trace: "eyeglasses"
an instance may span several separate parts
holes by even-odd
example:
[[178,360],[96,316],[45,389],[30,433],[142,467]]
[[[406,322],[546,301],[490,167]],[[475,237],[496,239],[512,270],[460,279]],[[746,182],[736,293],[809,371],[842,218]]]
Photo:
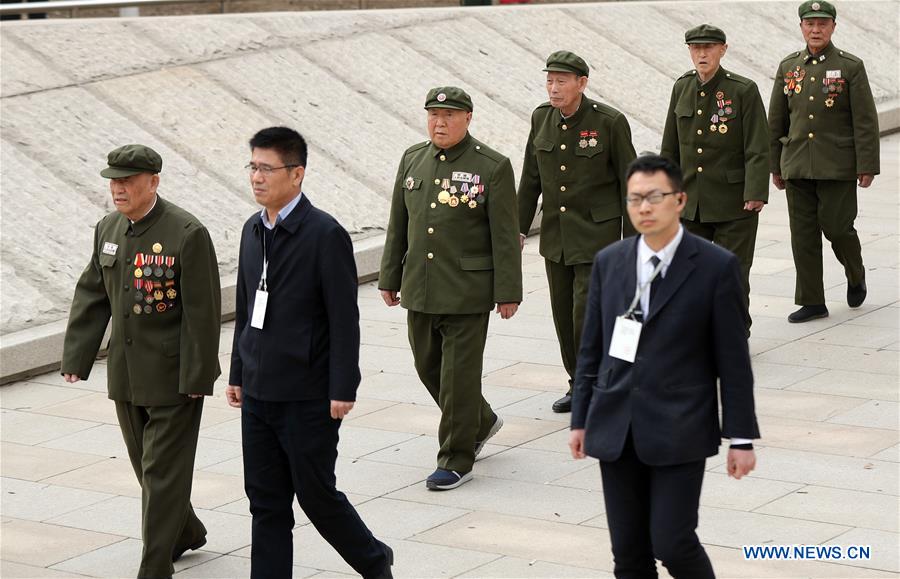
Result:
[[661,203],[665,196],[679,193],[679,191],[671,191],[669,192],[653,192],[646,195],[632,194],[627,195],[626,198],[628,205],[638,207],[645,201],[653,205]]
[[295,164],[291,164],[278,167],[270,167],[266,165],[256,165],[252,163],[248,163],[244,168],[251,177],[258,171],[265,177],[270,176],[275,170],[297,167],[301,165]]

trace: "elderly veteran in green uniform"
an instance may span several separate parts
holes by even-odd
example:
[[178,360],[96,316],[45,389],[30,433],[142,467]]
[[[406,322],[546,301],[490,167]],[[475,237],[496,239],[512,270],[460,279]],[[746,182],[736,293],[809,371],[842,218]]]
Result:
[[518,194],[519,227],[523,244],[537,210],[538,198],[543,194],[539,253],[544,257],[550,292],[552,313],[564,366],[569,378],[568,392],[551,406],[554,412],[569,412],[571,408],[571,390],[582,331],[588,286],[594,254],[618,239],[635,233],[627,217],[623,225],[626,168],[635,157],[628,120],[620,111],[584,96],[590,68],[581,57],[569,51],[556,51],[546,60],[546,87],[549,99],[533,111]]
[[851,309],[862,305],[867,294],[860,241],[854,223],[857,213],[857,186],[868,188],[879,171],[879,133],[877,113],[863,60],[834,46],[831,41],[836,25],[836,8],[825,0],[803,2],[799,8],[800,28],[806,43],[806,49],[789,54],[778,66],[769,108],[770,160],[773,184],[779,189],[786,189],[793,255],[796,271],[795,302],[800,308],[788,316],[788,322],[798,323],[828,316],[823,283],[822,234],[830,241],[833,252],[844,269],[848,284],[846,298]]
[[115,210],[96,224],[92,256],[76,286],[65,336],[61,373],[69,383],[88,379],[110,319],[111,331],[108,348],[108,395],[115,403],[116,413],[132,465],[142,489],[142,524],[143,552],[138,577],[171,577],[174,563],[187,550],[198,549],[206,543],[206,530],[190,505],[193,468],[204,396],[213,394],[213,383],[219,375],[218,348],[220,333],[220,283],[215,252],[208,231],[195,217],[157,195],[162,159],[153,149],[142,145],[127,145],[113,150],[101,175],[108,179]]
[[734,253],[740,261],[744,289],[749,304],[749,275],[754,253],[759,214],[768,200],[768,166],[769,142],[766,114],[757,86],[753,81],[725,69],[719,65],[728,48],[724,31],[706,23],[686,31],[685,38],[695,68],[681,76],[673,87],[662,140],[661,154],[681,165],[687,198],[682,217],[683,224],[691,232],[715,243]]
[[378,286],[387,306],[401,305],[408,310],[408,333],[418,375],[441,409],[437,469],[427,478],[426,487],[432,490],[452,490],[471,479],[474,462],[487,440],[499,430],[503,423],[481,394],[482,365],[490,312],[495,307],[503,320],[513,317],[522,299],[521,253],[519,248],[514,175],[509,159],[468,134],[473,108],[471,97],[460,88],[447,86],[431,89],[426,98],[428,141],[411,146],[402,156],[396,178]]

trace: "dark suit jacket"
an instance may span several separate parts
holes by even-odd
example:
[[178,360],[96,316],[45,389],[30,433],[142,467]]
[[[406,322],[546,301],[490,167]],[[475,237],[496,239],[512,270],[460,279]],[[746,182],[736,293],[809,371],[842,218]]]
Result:
[[332,216],[313,207],[305,195],[286,219],[276,226],[272,243],[266,247],[269,261],[267,276],[268,302],[262,331],[250,326],[257,287],[261,276],[263,259],[262,242],[265,228],[257,212],[248,219],[242,232],[236,293],[236,323],[229,383],[242,386],[244,393],[261,400],[278,401],[320,399],[354,401],[360,380],[358,361],[360,340],[357,294],[358,281],[352,243],[348,234]]
[[[618,459],[630,428],[638,457],[646,464],[661,466],[689,462],[717,454],[722,436],[755,439],[759,433],[754,411],[753,382],[746,332],[747,322],[738,262],[734,255],[686,231],[646,316],[634,364],[609,356],[608,351],[616,317],[624,313],[635,295],[638,237],[624,239],[599,252],[595,257],[573,393],[572,429],[585,428],[585,452],[605,462]],[[722,425],[720,430],[717,393],[721,393]]]

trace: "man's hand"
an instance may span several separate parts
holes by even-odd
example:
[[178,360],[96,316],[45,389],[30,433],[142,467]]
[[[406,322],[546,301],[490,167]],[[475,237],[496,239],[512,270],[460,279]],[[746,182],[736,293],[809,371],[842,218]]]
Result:
[[242,393],[241,386],[229,385],[225,389],[225,395],[227,403],[232,407],[236,408],[240,408],[242,405]]
[[858,186],[864,188],[868,188],[872,183],[874,179],[874,174],[858,174]]
[[785,182],[782,178],[780,174],[772,174],[772,181],[775,187],[779,190],[785,190]]
[[520,251],[523,251],[525,246],[526,239],[526,235],[520,233],[519,235],[520,247]]
[[747,211],[761,212],[765,204],[765,201],[755,200],[746,201],[743,208],[746,212]]
[[584,445],[585,429],[573,429],[570,431],[569,446],[573,459],[582,459],[586,457],[584,450]]
[[81,380],[78,376],[76,376],[78,375],[65,373],[63,375],[65,382],[70,383],[75,383]]
[[343,419],[352,409],[355,403],[351,401],[342,401],[332,400],[330,410],[332,419]]
[[506,320],[514,316],[518,308],[519,303],[503,303],[497,304],[496,313],[500,314],[502,319]]
[[400,304],[400,300],[398,297],[398,292],[394,290],[380,290],[381,296],[386,305],[390,307],[396,306]]
[[740,479],[754,470],[756,463],[756,459],[754,450],[743,450],[730,448],[727,457],[727,467],[728,475],[736,479]]

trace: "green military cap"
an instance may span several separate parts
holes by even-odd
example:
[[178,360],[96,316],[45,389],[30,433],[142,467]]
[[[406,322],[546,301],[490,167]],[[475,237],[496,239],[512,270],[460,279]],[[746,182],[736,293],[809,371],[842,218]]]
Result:
[[568,51],[558,51],[551,54],[546,61],[546,66],[543,70],[546,72],[565,72],[574,73],[580,76],[589,76],[589,68],[585,60],[573,53]]
[[707,24],[701,24],[685,32],[685,43],[688,44],[726,43],[726,36],[724,31],[717,27]]
[[460,88],[451,86],[437,87],[430,90],[426,98],[425,109],[438,108],[461,110],[469,112],[473,112],[473,105],[471,97],[465,91]]
[[810,18],[817,18],[822,17],[827,18],[836,19],[836,9],[831,3],[824,0],[809,0],[800,5],[798,12],[801,19]]
[[122,178],[141,173],[160,173],[162,166],[162,158],[158,153],[149,147],[137,144],[130,144],[115,149],[108,154],[108,167],[100,172],[101,176],[110,179]]

